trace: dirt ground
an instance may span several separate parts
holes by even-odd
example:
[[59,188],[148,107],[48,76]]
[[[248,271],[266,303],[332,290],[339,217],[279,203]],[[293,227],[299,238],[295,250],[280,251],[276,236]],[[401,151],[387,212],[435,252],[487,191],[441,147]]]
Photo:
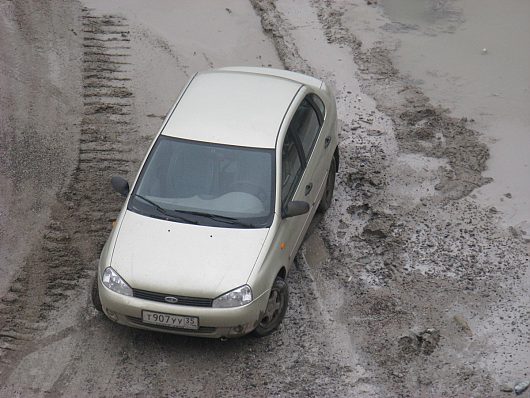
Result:
[[[430,100],[393,65],[388,46],[376,40],[361,42],[351,29],[352,15],[364,15],[377,5],[375,1],[230,0],[219,2],[160,0],[155,7],[139,0],[120,1],[0,0],[0,397],[105,396],[202,396],[477,397],[510,396],[514,384],[530,379],[530,243],[520,231],[504,227],[498,210],[473,201],[474,190],[492,181],[484,176],[489,150],[471,123],[431,104]],[[279,331],[263,339],[248,337],[225,341],[198,339],[134,330],[112,323],[92,308],[88,291],[100,251],[122,202],[109,185],[112,174],[133,178],[145,152],[180,89],[195,71],[235,64],[280,67],[313,75],[326,81],[336,93],[340,130],[341,165],[337,178],[333,207],[314,221],[289,276],[290,306]]]

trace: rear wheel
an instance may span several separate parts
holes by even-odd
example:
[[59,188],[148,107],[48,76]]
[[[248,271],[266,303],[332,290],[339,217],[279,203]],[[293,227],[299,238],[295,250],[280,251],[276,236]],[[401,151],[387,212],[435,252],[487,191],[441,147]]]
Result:
[[92,302],[94,306],[99,312],[103,312],[102,306],[99,295],[98,282],[98,277],[96,272],[96,275],[93,280],[92,282],[91,295]]
[[254,335],[258,337],[263,337],[269,335],[279,327],[284,317],[288,304],[288,285],[282,278],[276,277],[270,292],[268,303],[264,314],[257,327],[253,332]]
[[327,211],[331,205],[333,196],[335,182],[336,170],[336,162],[334,157],[330,165],[330,166],[326,183],[325,190],[319,205],[318,210],[319,212],[323,213]]

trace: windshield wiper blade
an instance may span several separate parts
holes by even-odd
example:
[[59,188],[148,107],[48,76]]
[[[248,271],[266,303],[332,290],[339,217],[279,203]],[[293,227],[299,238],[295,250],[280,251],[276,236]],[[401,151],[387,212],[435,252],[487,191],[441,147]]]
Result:
[[187,214],[194,214],[192,215],[200,216],[217,221],[232,225],[239,225],[244,227],[253,228],[256,226],[250,223],[246,223],[236,218],[232,217],[215,214],[198,212],[194,211],[174,210],[180,212]]
[[147,203],[152,205],[157,211],[171,219],[176,219],[192,224],[198,224],[198,222],[179,215],[176,215],[168,213],[168,209],[166,209],[162,207],[153,201],[143,196],[138,194],[134,194],[134,197],[140,198],[141,199]]

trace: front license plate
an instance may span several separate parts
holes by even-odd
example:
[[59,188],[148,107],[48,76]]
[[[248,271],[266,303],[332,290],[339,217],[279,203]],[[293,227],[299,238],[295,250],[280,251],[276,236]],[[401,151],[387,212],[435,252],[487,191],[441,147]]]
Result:
[[142,318],[144,323],[148,323],[152,324],[184,329],[190,329],[195,330],[199,329],[199,318],[195,317],[182,316],[148,311],[144,310],[142,313]]

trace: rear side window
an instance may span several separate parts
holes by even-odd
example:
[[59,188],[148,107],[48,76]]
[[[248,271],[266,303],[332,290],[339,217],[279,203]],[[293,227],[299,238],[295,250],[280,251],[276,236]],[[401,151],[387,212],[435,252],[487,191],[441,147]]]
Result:
[[317,139],[321,124],[320,110],[315,109],[314,101],[309,96],[304,99],[295,113],[288,129],[299,138],[306,160],[308,160]]

